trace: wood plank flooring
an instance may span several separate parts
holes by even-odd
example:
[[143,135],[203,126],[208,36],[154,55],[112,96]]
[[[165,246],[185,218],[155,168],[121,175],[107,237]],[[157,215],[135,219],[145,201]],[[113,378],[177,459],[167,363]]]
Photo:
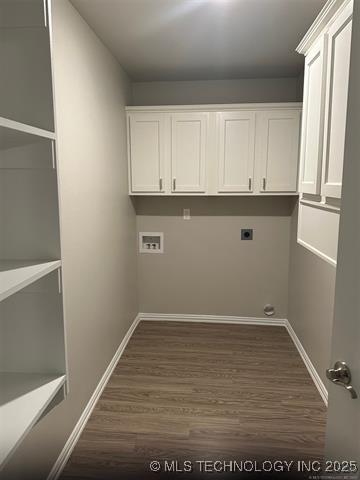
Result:
[[[158,460],[164,470],[164,461],[178,460],[178,470],[184,469],[183,461],[250,460],[318,459],[323,456],[326,409],[297,351],[284,327],[160,321],[162,322],[140,322],[99,401],[61,477],[63,480],[90,479],[164,478],[164,474],[150,474],[149,461]],[[192,473],[180,473],[180,478],[239,478],[235,476],[200,473],[199,462]],[[167,473],[165,478],[175,478],[174,473]]]

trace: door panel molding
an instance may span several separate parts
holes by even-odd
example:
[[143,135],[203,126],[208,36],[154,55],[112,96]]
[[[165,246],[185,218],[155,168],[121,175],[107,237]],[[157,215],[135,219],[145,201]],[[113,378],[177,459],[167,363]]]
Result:
[[[342,172],[345,143],[346,115],[347,111],[347,97],[349,76],[351,31],[352,15],[352,4],[348,4],[331,26],[328,32],[328,54],[327,65],[328,63],[326,90],[324,136],[323,165],[321,194],[328,197],[341,198],[342,180]],[[340,52],[336,49],[339,45]],[[342,33],[347,36],[341,37]],[[342,43],[337,44],[341,39]]]
[[176,113],[171,115],[171,179],[172,177],[171,192],[176,193],[192,192],[199,193],[206,193],[206,177],[207,147],[208,113],[190,113]]
[[[218,192],[252,192],[254,188],[255,141],[255,132],[256,116],[255,112],[220,112],[217,116],[218,135],[219,139],[218,156]],[[228,182],[230,178],[235,180],[233,183]]]
[[129,179],[131,192],[155,192],[159,193],[163,192],[164,178],[165,134],[164,116],[161,114],[144,114],[129,115],[129,130],[128,137],[129,159]]
[[299,137],[300,113],[297,109],[292,111],[272,111],[259,113],[258,138],[262,180],[260,183],[260,192],[296,192],[297,188],[298,157],[299,151]]
[[[326,76],[327,44],[327,36],[325,33],[320,40],[313,46],[305,59],[304,98],[302,125],[301,153],[300,156],[300,174],[299,191],[305,193],[317,195],[320,194],[322,166],[325,104]],[[318,68],[319,72],[314,71],[315,65]]]

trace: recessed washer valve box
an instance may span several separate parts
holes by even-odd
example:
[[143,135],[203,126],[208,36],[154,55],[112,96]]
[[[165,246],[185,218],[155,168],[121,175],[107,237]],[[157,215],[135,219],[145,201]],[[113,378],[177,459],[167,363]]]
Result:
[[161,232],[139,232],[139,253],[163,253],[164,246],[163,233]]

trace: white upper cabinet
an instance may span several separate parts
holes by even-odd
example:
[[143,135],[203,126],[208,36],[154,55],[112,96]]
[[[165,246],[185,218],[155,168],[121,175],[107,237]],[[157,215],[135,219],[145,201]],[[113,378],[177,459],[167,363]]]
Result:
[[253,186],[254,167],[255,157],[255,112],[241,111],[239,112],[224,112],[218,113],[217,123],[218,127],[218,192],[253,192]]
[[300,192],[317,195],[320,194],[321,182],[321,174],[323,147],[323,128],[324,110],[325,90],[326,58],[327,36],[323,35],[312,47],[306,57],[305,62],[304,85],[304,98],[302,128],[301,153],[301,166],[299,188]]
[[300,200],[297,239],[300,244],[332,265],[336,265],[337,247],[341,206],[341,196],[346,125],[348,88],[350,65],[353,0],[328,0],[297,48],[297,52],[305,55],[304,106],[302,129],[300,182],[299,180]]
[[233,105],[127,107],[129,176],[129,194],[134,195],[280,195],[296,194],[297,188],[299,127],[301,103],[271,104],[243,104]]
[[164,184],[164,166],[165,144],[165,133],[164,116],[160,113],[137,113],[129,115],[128,132],[129,166],[130,188],[130,193],[143,192],[155,192],[159,193],[163,192]]
[[328,62],[326,88],[326,102],[324,136],[323,171],[321,192],[323,196],[341,198],[342,179],[345,138],[347,105],[348,87],[350,62],[351,40],[352,16],[352,4],[348,4],[347,6],[333,22],[328,31]]
[[259,113],[257,142],[258,140],[258,151],[261,168],[260,192],[296,192],[297,188],[298,154],[299,148],[299,134],[300,110],[286,110],[282,111],[274,110]]
[[208,113],[190,113],[175,113],[171,115],[171,172],[172,184],[171,188],[172,192],[187,193],[185,192],[202,193],[206,193],[206,168],[207,146]]

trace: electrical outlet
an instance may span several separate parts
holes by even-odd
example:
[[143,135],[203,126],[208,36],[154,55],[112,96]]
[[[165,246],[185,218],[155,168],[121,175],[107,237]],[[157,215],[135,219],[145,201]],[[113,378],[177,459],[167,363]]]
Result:
[[191,218],[190,209],[186,208],[184,208],[183,211],[183,219],[186,220],[190,220]]
[[253,229],[241,229],[241,240],[253,240]]

